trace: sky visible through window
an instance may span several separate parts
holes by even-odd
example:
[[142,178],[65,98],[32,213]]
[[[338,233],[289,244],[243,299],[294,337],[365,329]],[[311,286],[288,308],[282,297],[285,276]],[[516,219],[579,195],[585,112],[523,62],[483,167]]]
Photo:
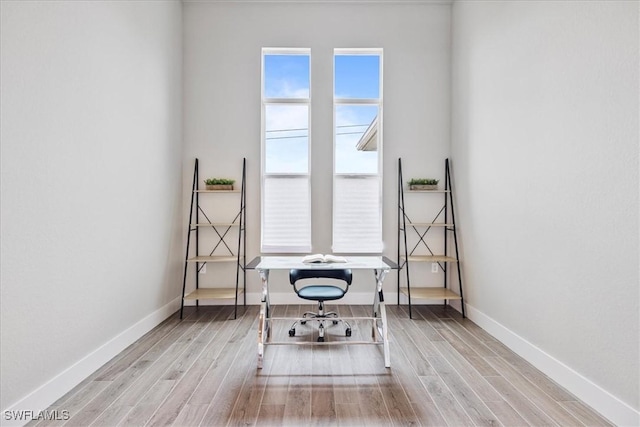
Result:
[[[267,104],[265,110],[265,172],[270,173],[309,173],[308,157],[308,134],[309,122],[308,105],[303,104]],[[358,151],[356,146],[378,115],[378,105],[336,105],[335,115],[335,159],[336,173],[378,173],[378,151]],[[264,60],[264,98],[308,99],[310,92],[310,55],[290,55],[266,54]],[[336,98],[351,99],[374,99],[379,98],[380,59],[379,55],[335,55],[334,94]]]
[[335,86],[335,96],[339,98],[379,98],[379,55],[335,55],[335,78],[334,82]]

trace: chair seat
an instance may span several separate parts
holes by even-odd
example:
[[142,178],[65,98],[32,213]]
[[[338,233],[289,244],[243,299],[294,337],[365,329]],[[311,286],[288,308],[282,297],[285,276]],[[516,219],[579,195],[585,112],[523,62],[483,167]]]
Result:
[[336,300],[342,298],[345,294],[344,290],[339,287],[330,285],[311,285],[303,288],[298,291],[298,296],[304,299],[316,301],[321,301]]

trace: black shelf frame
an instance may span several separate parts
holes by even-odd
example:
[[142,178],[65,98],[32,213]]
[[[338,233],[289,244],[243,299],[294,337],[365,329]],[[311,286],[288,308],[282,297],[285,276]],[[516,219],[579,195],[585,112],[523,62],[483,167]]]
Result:
[[[200,204],[199,173],[199,159],[195,158],[191,195],[190,210],[187,228],[187,238],[184,265],[180,319],[183,319],[184,304],[189,264],[195,264],[195,286],[197,291],[200,287],[199,272],[208,263],[204,261],[194,262],[189,260],[195,245],[195,257],[200,253],[199,225],[202,216],[216,234],[218,238],[208,255],[212,256],[222,244],[229,253],[229,257],[235,257],[236,270],[234,312],[234,319],[237,319],[238,296],[241,288],[243,292],[243,306],[246,306],[246,183],[246,157],[242,161],[242,176],[241,181],[239,209],[231,223],[223,228],[212,221]],[[225,239],[236,223],[238,227],[238,236],[235,250],[230,247],[231,242]],[[199,307],[199,299],[196,299],[196,307]],[[195,211],[196,221],[194,226],[193,220]],[[194,244],[191,243],[193,233]]]
[[[449,233],[453,235],[455,256],[451,257],[455,260],[457,272],[460,301],[463,318],[466,318],[463,290],[455,215],[453,191],[449,158],[445,159],[445,170],[444,191],[434,190],[432,194],[444,194],[443,205],[428,225],[423,229],[407,215],[405,201],[405,191],[403,183],[402,159],[398,158],[398,236],[397,261],[399,268],[397,272],[397,302],[400,306],[402,274],[404,268],[406,280],[409,314],[412,319],[412,307],[410,265],[409,258],[415,254],[417,250],[425,250],[432,256],[436,256],[427,240],[427,234],[434,229],[434,225],[439,218],[444,218],[443,234],[444,257],[449,257]],[[434,260],[443,271],[443,288],[447,290],[449,283],[448,267],[451,261]],[[416,244],[409,250],[407,239],[408,230],[413,230],[419,238]],[[444,298],[444,305],[448,305],[448,300]],[[423,191],[427,194],[432,191]]]

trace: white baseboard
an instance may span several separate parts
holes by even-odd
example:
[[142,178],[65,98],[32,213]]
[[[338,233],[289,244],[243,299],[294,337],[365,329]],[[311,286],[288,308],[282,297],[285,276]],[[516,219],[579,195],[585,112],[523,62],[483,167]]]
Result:
[[30,419],[19,420],[15,415],[22,411],[28,418],[32,414],[36,417],[39,412],[44,410],[95,371],[134,342],[159,324],[180,308],[180,298],[177,298],[142,319],[71,366],[8,408],[3,409],[0,422],[1,426],[21,426],[27,423]]
[[640,426],[640,412],[561,362],[472,306],[465,304],[467,317],[475,323],[566,389],[617,426]]

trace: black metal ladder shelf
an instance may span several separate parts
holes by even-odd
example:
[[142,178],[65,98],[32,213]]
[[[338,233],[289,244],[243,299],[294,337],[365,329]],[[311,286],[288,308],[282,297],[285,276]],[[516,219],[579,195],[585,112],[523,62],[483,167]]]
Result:
[[[444,190],[412,190],[411,193],[434,194],[444,194],[444,203],[430,222],[413,222],[407,213],[405,202],[405,191],[403,183],[402,159],[398,158],[398,243],[397,262],[400,267],[398,271],[398,305],[402,294],[406,295],[408,300],[409,315],[412,319],[412,298],[430,300],[443,300],[445,305],[451,300],[460,300],[463,317],[466,317],[461,272],[459,258],[457,232],[453,199],[453,192],[449,159],[445,159],[445,171]],[[439,287],[415,286],[411,288],[410,265],[414,262],[437,264],[443,273],[443,285]],[[429,231],[443,229],[443,251],[434,251],[428,237]],[[449,270],[450,264],[455,264],[457,269],[458,294],[451,289]],[[417,241],[413,247],[409,249],[407,233],[412,231],[416,233]],[[453,237],[454,254],[450,254],[448,237],[450,232]],[[402,285],[402,269],[406,275],[405,286]]]
[[[198,307],[200,300],[223,299],[234,299],[234,318],[237,318],[238,294],[243,293],[243,305],[246,306],[246,158],[242,162],[242,174],[240,190],[199,190],[199,162],[196,157],[194,168],[185,257],[180,317],[182,320],[185,301],[195,300]],[[224,222],[213,222],[200,203],[200,194],[209,196],[225,194],[235,194],[240,196],[239,208],[233,220]],[[235,281],[235,287],[200,287],[199,272],[209,263],[235,263],[236,276]],[[213,231],[211,250],[205,255],[201,255],[200,228],[206,228]],[[186,291],[188,270],[191,265],[195,266],[195,289],[187,294]],[[231,243],[229,233],[234,227],[238,227],[237,242]],[[193,222],[195,212],[196,222]],[[194,237],[192,246],[192,233]]]

